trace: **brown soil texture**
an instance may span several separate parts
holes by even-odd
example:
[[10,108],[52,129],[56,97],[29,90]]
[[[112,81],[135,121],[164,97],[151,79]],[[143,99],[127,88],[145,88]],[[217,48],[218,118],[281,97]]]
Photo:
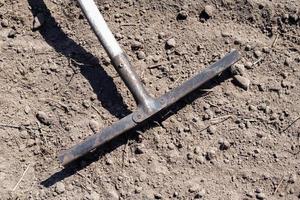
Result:
[[[129,114],[137,107],[130,93],[114,69],[76,2],[72,0],[0,0],[0,117],[0,199],[114,199],[238,199],[286,199],[291,200],[300,198],[300,66],[300,0],[141,0],[96,0],[97,4],[119,42],[129,56],[135,69],[150,93],[157,97],[177,86],[223,56],[232,49],[237,49],[243,58],[232,68],[214,79],[135,131],[131,131],[117,138],[66,168],[61,167],[56,158],[59,152],[81,141],[88,136]],[[171,47],[166,46],[167,42],[174,43]]]

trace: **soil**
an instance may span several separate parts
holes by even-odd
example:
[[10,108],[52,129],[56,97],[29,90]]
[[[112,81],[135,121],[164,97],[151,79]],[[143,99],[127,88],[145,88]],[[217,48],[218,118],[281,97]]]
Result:
[[112,141],[67,168],[63,168],[55,159],[59,152],[81,141],[88,136],[127,115],[135,109],[133,98],[112,66],[108,57],[91,30],[76,1],[44,0],[0,0],[0,114],[0,193],[1,199],[199,199],[300,199],[300,193],[300,61],[300,0],[170,0],[162,1],[156,0],[96,1],[113,32],[126,52],[149,92],[157,97],[177,86],[233,49],[239,50],[242,58],[234,67],[179,102],[156,119],[147,123],[137,131],[131,131]]

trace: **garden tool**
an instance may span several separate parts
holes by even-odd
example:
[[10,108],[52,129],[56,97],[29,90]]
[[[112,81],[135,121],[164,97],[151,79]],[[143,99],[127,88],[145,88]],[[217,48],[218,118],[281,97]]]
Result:
[[201,72],[165,94],[157,98],[152,97],[145,88],[137,74],[134,70],[126,54],[122,49],[112,33],[102,15],[98,9],[94,0],[77,0],[88,21],[100,42],[109,56],[114,67],[128,88],[137,104],[136,110],[127,116],[114,123],[110,126],[88,137],[78,144],[68,149],[61,152],[58,156],[59,161],[63,166],[67,165],[113,139],[118,136],[138,126],[161,111],[166,109],[179,100],[213,78],[221,73],[239,60],[240,56],[238,52],[234,50]]

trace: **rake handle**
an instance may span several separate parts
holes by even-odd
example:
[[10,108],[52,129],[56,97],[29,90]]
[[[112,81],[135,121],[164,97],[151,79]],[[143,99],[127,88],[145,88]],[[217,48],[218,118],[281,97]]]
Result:
[[102,15],[97,7],[96,3],[92,0],[77,0],[82,10],[95,33],[102,45],[105,49],[110,58],[113,59],[114,57],[119,55],[123,53],[123,51],[108,26]]
[[134,70],[127,56],[118,43],[99,10],[98,9],[96,4],[94,0],[77,0],[79,4],[89,23],[94,31],[100,42],[106,51],[111,60],[114,67],[131,92],[136,102],[138,107],[142,108],[145,110],[151,110],[155,103],[154,99],[151,97],[145,89],[140,79]]

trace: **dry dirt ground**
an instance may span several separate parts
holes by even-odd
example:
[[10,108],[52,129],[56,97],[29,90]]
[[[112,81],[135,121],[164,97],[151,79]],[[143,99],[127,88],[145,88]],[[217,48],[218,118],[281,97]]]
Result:
[[132,131],[113,141],[64,170],[56,161],[56,157],[61,150],[66,149],[96,131],[127,115],[136,107],[134,101],[110,63],[108,58],[74,0],[0,0],[0,117],[0,199],[208,199],[232,200],[247,199],[300,199],[300,88],[300,0],[128,0],[98,0],[97,4],[120,43],[128,54],[142,80],[153,95],[158,96],[173,88],[225,54],[232,49],[238,49],[242,56],[241,61],[234,67],[184,99],[156,119],[136,131]]

